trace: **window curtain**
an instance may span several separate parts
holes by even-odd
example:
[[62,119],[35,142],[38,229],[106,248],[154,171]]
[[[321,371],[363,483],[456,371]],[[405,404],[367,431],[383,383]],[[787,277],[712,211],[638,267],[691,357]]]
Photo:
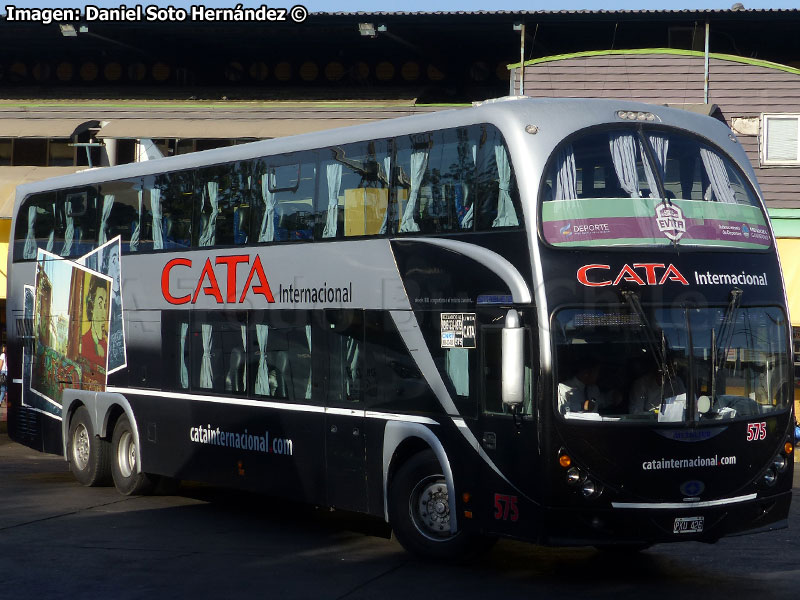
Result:
[[[247,345],[247,329],[246,325],[241,325],[242,348],[246,353]],[[245,358],[243,368],[243,391],[247,391],[248,387],[247,372],[247,362]]]
[[66,226],[64,234],[64,243],[60,255],[66,257],[70,256],[75,235],[75,227],[74,218],[72,215],[72,201],[66,201],[64,207],[65,218]]
[[54,248],[55,240],[55,232],[57,221],[56,203],[55,202],[50,206],[52,207],[53,221],[53,225],[49,234],[46,249],[49,252],[53,252]]
[[419,226],[416,222],[415,215],[419,198],[422,181],[426,171],[429,155],[429,148],[426,147],[421,149],[412,151],[411,156],[411,184],[408,201],[402,216],[399,230],[402,232],[419,232]]
[[199,240],[199,245],[202,247],[215,245],[216,224],[219,207],[218,196],[219,186],[218,182],[209,181],[207,184],[207,193],[210,206],[211,209]]
[[23,257],[27,259],[35,259],[37,256],[37,245],[35,235],[35,225],[37,214],[37,206],[29,206],[28,211],[28,216],[27,220],[28,226],[23,253]]
[[632,198],[641,198],[638,182],[638,176],[636,164],[636,141],[634,135],[629,133],[609,133],[609,140],[612,159],[617,177],[621,187]]
[[188,389],[189,385],[189,378],[185,352],[188,335],[188,323],[182,323],[181,326],[180,353],[180,384],[183,389]]
[[[474,199],[469,207],[460,218],[460,227],[463,229],[472,229],[474,216]],[[475,179],[477,179],[479,174],[477,160],[477,155],[478,145],[473,143],[471,146],[471,151],[473,162]],[[464,183],[462,187],[464,194],[463,201],[462,199],[463,206],[467,206],[469,193],[470,192],[468,184]]]
[[492,224],[492,227],[506,227],[520,225],[513,204],[510,193],[511,171],[511,167],[507,152],[504,146],[501,144],[495,146],[495,157],[498,171],[499,187],[497,215]]
[[445,357],[445,370],[449,377],[455,389],[457,395],[462,396],[469,396],[469,349],[465,348],[448,348]]
[[269,381],[269,373],[266,350],[267,350],[268,332],[269,328],[268,324],[256,323],[256,334],[259,351],[258,365],[254,389],[256,394],[270,396]]
[[[313,367],[309,366],[307,386],[305,394],[305,399],[310,400],[312,396],[312,368]],[[306,325],[305,330],[308,346],[309,354],[311,354],[312,347],[311,342],[311,325]]]
[[326,222],[323,232],[323,238],[335,238],[337,234],[339,195],[341,186],[342,174],[342,164],[337,162],[332,162],[327,164],[326,169],[328,192],[328,200]]
[[[358,363],[360,355],[360,345],[356,339],[348,337],[346,343],[346,366],[347,370],[346,387],[346,392],[348,399],[357,389],[356,383],[358,379]],[[361,399],[359,398],[354,398],[353,402]]]
[[161,195],[161,190],[155,187],[150,190],[151,208],[153,225],[152,229],[153,239],[153,249],[164,249],[163,232],[163,221],[160,197]]
[[138,210],[137,219],[134,225],[134,229],[131,235],[131,238],[129,246],[131,252],[138,252],[141,233],[141,221],[143,210],[143,189],[138,189]]
[[211,357],[212,345],[212,325],[204,322],[201,326],[202,342],[203,351],[200,376],[200,387],[208,389],[213,388],[213,377]]
[[558,170],[556,175],[554,200],[572,200],[578,198],[577,187],[577,175],[575,157],[573,148],[571,143],[559,151],[557,159]]
[[98,247],[108,241],[107,224],[115,199],[114,195],[110,194],[106,194],[103,198],[103,204],[101,214],[101,220],[98,235]]
[[263,175],[261,180],[262,198],[264,202],[265,208],[261,224],[258,241],[263,242],[274,241],[275,232],[276,196],[274,192],[270,192],[270,187],[276,188],[276,177],[274,172],[268,172]]
[[[662,182],[665,178],[666,161],[669,141],[666,136],[654,134],[649,134],[648,140],[653,151],[657,169]],[[643,158],[644,168],[645,175],[651,192],[650,196],[654,198],[658,197],[658,183],[649,160],[645,160],[646,154],[640,141],[640,151]]]
[[[391,160],[391,156],[386,156],[383,160],[383,165],[385,176],[386,183],[387,187],[391,188],[392,181]],[[387,203],[386,210],[382,224],[379,233],[384,234],[387,232],[388,221],[389,215],[389,207]]]
[[700,148],[700,155],[712,188],[714,195],[719,202],[731,204],[736,204],[735,194],[732,188],[728,173],[722,158],[714,152],[705,148]]

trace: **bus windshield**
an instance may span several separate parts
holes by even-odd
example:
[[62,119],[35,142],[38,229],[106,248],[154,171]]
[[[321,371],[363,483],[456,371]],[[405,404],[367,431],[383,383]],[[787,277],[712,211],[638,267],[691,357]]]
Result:
[[633,307],[621,305],[602,310],[563,309],[554,318],[557,358],[557,411],[566,419],[660,423],[693,422],[700,423],[751,417],[782,411],[789,406],[791,390],[785,316],[777,307],[737,308],[732,306],[713,308],[647,308],[637,311]]
[[545,241],[556,246],[654,246],[676,244],[687,246],[750,248],[766,248],[770,246],[769,229],[757,196],[733,161],[717,150],[685,134],[657,129],[613,128],[585,133],[568,141],[553,154],[542,185],[542,231]]

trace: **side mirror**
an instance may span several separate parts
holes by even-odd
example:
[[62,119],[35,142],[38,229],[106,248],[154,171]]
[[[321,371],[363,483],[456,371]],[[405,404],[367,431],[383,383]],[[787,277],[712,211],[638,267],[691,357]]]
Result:
[[510,309],[507,314],[502,332],[502,373],[501,377],[502,403],[511,407],[519,407],[524,399],[524,332],[519,315],[516,310]]

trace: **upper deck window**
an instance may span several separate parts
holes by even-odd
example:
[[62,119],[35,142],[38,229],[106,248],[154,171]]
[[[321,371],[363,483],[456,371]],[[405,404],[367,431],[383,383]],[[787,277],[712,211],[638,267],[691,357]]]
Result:
[[416,236],[494,231],[521,227],[522,209],[511,155],[499,130],[491,124],[479,124],[258,157],[175,171],[163,171],[122,180],[103,181],[94,186],[32,194],[21,202],[15,233],[14,261],[35,260],[38,247],[70,257],[81,256],[119,235],[125,254],[272,243],[321,241],[373,236]]
[[81,256],[96,247],[97,238],[96,223],[98,200],[96,189],[90,185],[86,187],[66,189],[56,192],[45,192],[32,195],[25,199],[19,211],[15,235],[15,254],[25,259],[36,259],[38,247],[66,258]]
[[758,198],[732,160],[717,150],[691,137],[673,131],[625,129],[594,130],[571,140],[554,153],[542,187],[542,225],[545,241],[557,246],[655,246],[671,244],[745,248],[765,248],[770,246],[769,229]]

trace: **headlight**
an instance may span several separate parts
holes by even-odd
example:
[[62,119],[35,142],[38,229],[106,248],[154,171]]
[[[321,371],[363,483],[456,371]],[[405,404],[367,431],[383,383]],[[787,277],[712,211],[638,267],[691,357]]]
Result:
[[566,480],[568,485],[575,485],[579,484],[582,478],[580,471],[575,467],[571,467],[567,472],[567,476]]
[[587,478],[583,484],[581,490],[584,497],[588,498],[597,494],[598,490],[597,486],[592,480]]
[[778,473],[783,473],[786,469],[788,464],[786,457],[782,456],[783,455],[779,455],[774,458],[772,465],[773,469]]

